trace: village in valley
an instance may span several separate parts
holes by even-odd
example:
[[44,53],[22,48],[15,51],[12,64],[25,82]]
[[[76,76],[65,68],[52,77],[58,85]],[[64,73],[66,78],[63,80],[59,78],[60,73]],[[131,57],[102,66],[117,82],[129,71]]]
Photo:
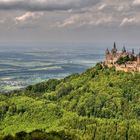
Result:
[[131,52],[126,51],[125,45],[122,49],[122,51],[118,51],[116,45],[115,41],[114,44],[114,45],[112,49],[112,50],[107,49],[105,53],[105,60],[103,64],[105,65],[103,66],[111,67],[115,67],[117,71],[118,70],[128,72],[140,72],[140,52],[139,54],[135,54],[135,52],[133,48]]

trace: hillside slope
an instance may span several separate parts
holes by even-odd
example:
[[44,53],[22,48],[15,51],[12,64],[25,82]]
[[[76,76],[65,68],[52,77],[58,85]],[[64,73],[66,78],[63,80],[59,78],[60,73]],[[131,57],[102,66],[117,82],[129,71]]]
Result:
[[33,139],[39,140],[43,139],[52,140],[107,140],[139,140],[140,136],[140,73],[134,73],[136,74],[115,71],[115,69],[102,68],[98,63],[94,68],[92,68],[81,74],[74,74],[65,78],[61,80],[57,80],[53,79],[46,82],[41,83],[27,87],[25,91],[16,91],[12,93],[5,95],[0,93],[0,139],[24,139],[28,140]]

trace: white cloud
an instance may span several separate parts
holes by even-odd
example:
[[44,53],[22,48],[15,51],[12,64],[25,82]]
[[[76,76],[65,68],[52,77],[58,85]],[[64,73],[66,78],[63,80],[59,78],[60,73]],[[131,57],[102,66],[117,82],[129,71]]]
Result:
[[100,2],[95,6],[89,7],[91,8],[84,9],[85,11],[78,14],[73,13],[70,17],[59,23],[59,27],[76,26],[76,27],[83,26],[102,26],[100,25],[108,26],[113,25],[111,26],[116,26],[121,27],[129,25],[133,26],[134,25],[140,25],[140,9],[135,7],[133,3],[138,4],[140,3],[140,0],[133,0],[135,1],[125,0],[122,1],[118,0],[103,0]]
[[75,23],[79,18],[79,16],[78,15],[74,15],[74,16],[69,17],[71,18],[65,19],[63,23],[58,23],[58,27],[64,27],[75,24]]
[[137,23],[137,21],[135,17],[131,17],[133,18],[124,18],[121,23],[120,26],[128,25]]
[[[48,20],[48,24],[51,25],[56,25],[59,27],[68,27],[72,26],[78,27],[87,26],[109,26],[111,25],[121,27],[129,25],[133,25],[135,24],[140,26],[140,11],[139,7],[135,6],[140,4],[140,0],[88,0],[0,0],[0,10],[8,11],[10,14],[9,10],[13,10],[11,12],[17,12],[14,10],[18,9],[20,13],[24,11],[22,11],[23,9],[26,13],[20,16],[17,16],[17,13],[15,19],[16,23],[27,23],[34,20],[39,19],[39,17],[43,16],[42,11],[43,11],[45,17],[45,13],[53,15],[57,20],[50,18]],[[43,22],[47,24],[45,20],[46,20],[48,16],[47,15],[45,19],[40,22]],[[12,14],[11,13],[11,18],[13,18]],[[36,23],[43,24],[39,22],[38,22]],[[28,12],[25,11],[30,11]]]
[[[108,23],[111,23],[113,20],[113,18],[109,16],[110,17],[103,17],[98,19],[95,23],[95,25],[110,24]],[[93,24],[94,26],[94,21]],[[91,23],[92,23],[92,22],[91,21]]]
[[15,18],[16,23],[23,23],[28,22],[28,21],[37,19],[41,17],[42,15],[43,17],[43,12],[26,12],[26,13],[22,15]]
[[58,24],[58,27],[64,27],[71,26],[75,26],[79,27],[88,25],[89,26],[94,26],[103,25],[107,23],[108,23],[108,24],[112,22],[112,20],[113,20],[111,16],[106,17],[106,15],[101,14],[97,13],[99,14],[95,14],[91,12],[85,12],[87,13],[77,14],[73,15],[66,19],[61,23]]
[[140,0],[134,0],[133,3],[135,5],[140,5]]
[[100,10],[104,9],[107,5],[103,3],[103,4],[98,7],[98,10]]

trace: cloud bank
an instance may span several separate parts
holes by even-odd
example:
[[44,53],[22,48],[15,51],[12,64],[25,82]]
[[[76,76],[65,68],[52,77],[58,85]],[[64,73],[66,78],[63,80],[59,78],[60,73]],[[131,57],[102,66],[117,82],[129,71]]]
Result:
[[93,7],[84,8],[86,9],[85,12],[73,14],[62,22],[60,22],[58,26],[61,27],[74,26],[109,26],[114,26],[121,27],[135,25],[140,26],[140,8],[137,6],[140,6],[140,0],[131,0],[133,1],[127,0],[107,0],[103,0],[99,2],[98,3],[98,4],[91,6]]
[[[121,27],[128,26],[133,26],[135,25],[140,26],[140,0],[87,0],[0,0],[0,10],[2,11],[11,12],[11,16],[17,24],[18,23],[28,23],[28,21],[34,20],[38,20],[49,12],[54,13],[52,14],[56,15],[60,13],[61,18],[58,17],[58,21],[55,23],[52,20],[52,24],[55,24],[55,28],[56,27],[62,28],[71,27],[80,27],[85,26],[89,27],[94,26],[117,26],[121,28]],[[12,12],[17,10],[21,12],[25,11],[22,14],[14,17],[12,17]],[[65,13],[68,16],[63,16],[61,12]],[[46,22],[45,20],[44,18],[44,22]]]
[[99,2],[101,0],[0,0],[0,10],[19,10],[36,11],[49,11],[60,10],[64,10],[75,9],[85,7],[92,5],[93,5]]

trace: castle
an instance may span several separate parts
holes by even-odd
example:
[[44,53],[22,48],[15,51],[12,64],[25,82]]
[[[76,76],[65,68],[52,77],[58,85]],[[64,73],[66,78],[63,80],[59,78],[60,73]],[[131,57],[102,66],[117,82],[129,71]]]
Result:
[[113,65],[116,69],[117,70],[128,72],[140,72],[140,52],[137,56],[135,53],[133,48],[131,52],[127,52],[125,48],[125,45],[122,50],[123,51],[118,51],[116,45],[115,41],[114,44],[114,45],[111,51],[110,52],[108,48],[105,53],[105,58],[104,65],[109,67],[113,67]]

